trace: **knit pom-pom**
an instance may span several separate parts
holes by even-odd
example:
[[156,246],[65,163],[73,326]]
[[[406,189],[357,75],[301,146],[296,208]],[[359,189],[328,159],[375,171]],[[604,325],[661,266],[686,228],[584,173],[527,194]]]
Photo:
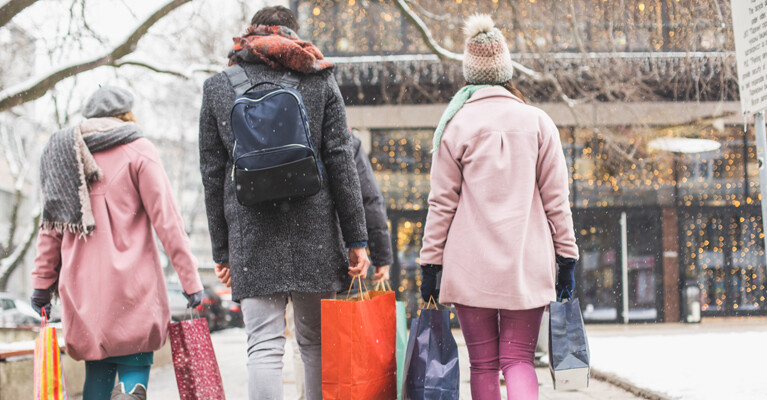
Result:
[[490,15],[486,14],[474,14],[465,21],[464,30],[466,37],[470,39],[481,33],[486,33],[494,28],[494,23]]

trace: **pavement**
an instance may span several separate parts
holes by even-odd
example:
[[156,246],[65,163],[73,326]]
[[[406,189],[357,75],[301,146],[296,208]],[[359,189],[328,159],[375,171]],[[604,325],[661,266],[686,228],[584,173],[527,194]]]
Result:
[[[228,400],[247,399],[246,336],[243,329],[230,329],[213,333],[212,338]],[[621,400],[642,398],[609,383],[592,379],[589,388],[570,392],[554,391],[548,368],[536,368],[540,387],[539,395],[541,399],[584,400]],[[172,365],[152,369],[149,386],[149,399],[175,400],[179,398]],[[454,330],[454,335],[459,346],[459,359],[461,370],[461,399],[472,399],[470,394],[468,352],[460,330]],[[293,400],[298,398],[295,387],[293,354],[295,350],[288,340],[284,362],[283,379],[285,400]],[[502,397],[506,399],[505,392]]]

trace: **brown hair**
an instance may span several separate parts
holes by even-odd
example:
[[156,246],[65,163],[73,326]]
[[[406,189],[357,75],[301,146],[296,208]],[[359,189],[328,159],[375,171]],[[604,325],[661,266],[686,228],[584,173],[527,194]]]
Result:
[[132,112],[133,111],[129,111],[118,115],[116,115],[114,117],[126,122],[137,122],[135,116]]
[[506,89],[513,95],[517,97],[525,103],[529,102],[528,101],[524,94],[515,86],[512,80],[510,80],[500,85],[502,86]]
[[274,6],[260,9],[253,17],[251,21],[251,25],[284,26],[296,32],[300,29],[299,24],[295,15],[292,11],[282,6]]

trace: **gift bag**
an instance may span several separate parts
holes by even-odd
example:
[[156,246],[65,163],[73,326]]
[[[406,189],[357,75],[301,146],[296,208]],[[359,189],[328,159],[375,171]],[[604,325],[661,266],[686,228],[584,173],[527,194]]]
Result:
[[359,296],[334,300],[322,300],[321,305],[322,376],[323,400],[391,400],[396,398],[396,367],[395,356],[396,330],[395,299],[394,293],[390,291],[366,291],[360,278],[356,278],[352,283],[357,281],[362,289]]
[[590,371],[590,356],[585,328],[578,299],[563,303],[557,302],[550,302],[549,319],[549,365],[556,390],[571,390],[588,387]]
[[48,326],[47,317],[43,309],[41,327],[39,335],[35,342],[34,359],[34,370],[35,400],[65,400],[67,396],[61,360],[61,352],[58,343],[55,328]]
[[[397,367],[396,371],[397,375],[397,398],[398,400],[402,399],[402,387],[404,372],[405,357],[407,345],[408,336],[406,310],[405,303],[401,301],[395,301],[396,311],[396,359]],[[388,281],[381,280],[376,286],[376,290],[381,291],[393,291]]]
[[225,398],[223,386],[206,319],[197,318],[178,322],[170,322],[169,327],[169,333],[173,362],[179,393],[180,400],[224,400]]
[[418,318],[413,319],[410,329],[410,333],[406,353],[402,393],[403,399],[422,400],[455,400],[459,399],[460,374],[459,370],[458,349],[450,328],[450,312],[446,310],[438,310],[434,301],[434,309],[422,309]]

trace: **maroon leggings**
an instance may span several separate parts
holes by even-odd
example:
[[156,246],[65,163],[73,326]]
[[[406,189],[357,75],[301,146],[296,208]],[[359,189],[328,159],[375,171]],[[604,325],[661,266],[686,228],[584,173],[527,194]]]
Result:
[[538,382],[534,367],[534,355],[544,307],[527,310],[502,310],[470,307],[456,304],[457,314],[469,352],[471,375],[471,392],[473,400],[501,400],[499,376],[499,371],[503,372],[505,378],[509,400],[521,400],[538,399]]

